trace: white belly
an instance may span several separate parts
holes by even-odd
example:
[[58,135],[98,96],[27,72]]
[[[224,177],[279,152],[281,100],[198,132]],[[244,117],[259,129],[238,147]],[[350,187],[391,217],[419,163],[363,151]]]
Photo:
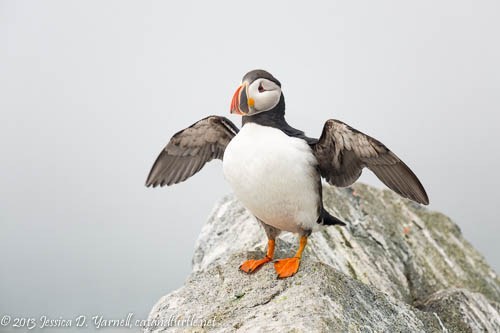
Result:
[[245,207],[262,221],[279,229],[292,232],[299,232],[304,229],[312,230],[317,227],[319,196],[317,186],[319,179],[316,169],[317,162],[309,146],[304,140],[290,137],[277,129],[248,122],[232,140],[226,148],[223,160],[223,168],[225,177],[232,187],[235,194]]

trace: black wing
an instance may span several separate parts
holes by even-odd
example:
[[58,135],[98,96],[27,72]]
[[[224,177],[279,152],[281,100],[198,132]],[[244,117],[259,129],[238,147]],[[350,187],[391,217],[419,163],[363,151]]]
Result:
[[343,187],[353,184],[360,176],[364,167],[368,167],[381,181],[391,189],[402,196],[422,204],[428,204],[429,200],[425,190],[419,180],[406,164],[384,145],[379,141],[352,128],[343,122],[336,120],[328,120],[325,124],[319,141],[311,146],[319,164],[320,173],[330,184]]
[[166,147],[162,150],[155,162],[150,172],[146,182],[146,186],[160,186],[176,184],[185,180],[196,173],[208,162],[215,158],[222,159],[226,146],[239,131],[237,127],[227,118],[218,116],[209,116],[195,123],[189,127],[176,133],[170,140]]

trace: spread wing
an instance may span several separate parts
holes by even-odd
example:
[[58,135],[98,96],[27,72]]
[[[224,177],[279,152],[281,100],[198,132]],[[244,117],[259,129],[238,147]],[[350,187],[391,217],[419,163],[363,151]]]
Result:
[[231,140],[239,131],[237,127],[228,119],[224,117],[214,116],[209,116],[195,123],[189,127],[176,133],[161,152],[155,162],[150,172],[146,182],[146,186],[160,186],[176,184],[185,180],[196,173],[208,162],[215,158],[222,159],[226,147]]
[[343,187],[353,184],[360,176],[364,167],[368,167],[381,181],[391,189],[402,196],[422,204],[428,204],[429,200],[425,190],[418,179],[408,166],[383,144],[377,140],[357,130],[338,120],[328,120],[325,124],[319,141],[311,146],[319,164],[320,173],[330,184]]

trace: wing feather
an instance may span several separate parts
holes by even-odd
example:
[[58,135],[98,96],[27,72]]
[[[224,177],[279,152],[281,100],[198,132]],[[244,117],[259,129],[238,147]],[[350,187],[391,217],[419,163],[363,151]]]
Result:
[[428,204],[429,202],[425,189],[411,169],[383,144],[377,140],[357,130],[338,120],[328,120],[324,126],[322,134],[317,143],[311,145],[319,164],[320,173],[330,184],[343,187],[353,184],[360,176],[364,167],[368,167],[381,181],[391,189],[402,196],[422,204]]
[[170,140],[166,146],[160,153],[152,167],[147,179],[146,186],[160,186],[176,184],[185,180],[201,170],[204,165],[213,159],[222,159],[226,146],[239,131],[237,127],[228,119],[224,117],[214,116],[209,116],[195,123],[189,127],[176,133]]

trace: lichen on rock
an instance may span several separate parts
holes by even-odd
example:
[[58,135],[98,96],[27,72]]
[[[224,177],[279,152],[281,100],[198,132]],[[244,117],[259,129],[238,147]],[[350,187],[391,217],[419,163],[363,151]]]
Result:
[[[346,190],[324,185],[323,201],[327,210],[348,223],[346,227],[327,227],[311,236],[299,272],[290,279],[278,280],[270,263],[254,274],[247,275],[237,270],[240,262],[247,258],[263,256],[266,242],[265,234],[257,222],[233,196],[227,196],[216,206],[198,239],[193,259],[193,272],[184,286],[161,299],[151,311],[150,320],[193,314],[201,318],[216,317],[216,327],[148,327],[144,331],[153,332],[166,330],[230,332],[234,331],[337,332],[451,332],[463,331],[478,332],[500,331],[500,280],[483,258],[462,236],[459,228],[446,216],[426,209],[392,193],[362,184],[358,184]],[[296,240],[293,234],[283,233],[277,242],[276,257],[286,257],[295,251]]]

